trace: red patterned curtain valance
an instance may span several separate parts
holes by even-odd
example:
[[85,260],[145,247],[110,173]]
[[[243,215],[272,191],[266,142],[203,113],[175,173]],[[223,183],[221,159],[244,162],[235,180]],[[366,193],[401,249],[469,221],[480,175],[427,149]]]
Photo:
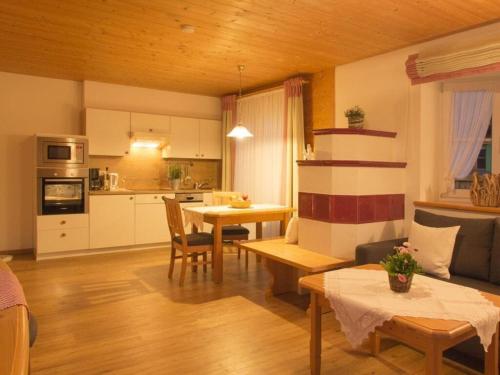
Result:
[[411,80],[412,84],[417,84],[459,77],[489,72],[496,72],[500,71],[500,43],[496,43],[473,49],[438,56],[421,58],[418,54],[410,55],[406,62],[406,71],[408,76]]

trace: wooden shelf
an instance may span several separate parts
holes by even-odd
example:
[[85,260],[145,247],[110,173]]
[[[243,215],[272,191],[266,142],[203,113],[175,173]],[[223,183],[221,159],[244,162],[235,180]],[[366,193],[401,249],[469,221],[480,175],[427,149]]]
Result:
[[407,164],[406,162],[395,162],[373,161],[349,160],[298,160],[297,162],[298,166],[310,166],[333,167],[361,167],[384,168],[405,168]]
[[313,129],[313,133],[315,136],[324,135],[336,134],[343,135],[356,135],[373,136],[380,137],[395,138],[397,134],[396,132],[392,132],[376,130],[366,129],[344,128],[325,128],[323,129]]
[[492,214],[500,216],[500,207],[490,207],[474,206],[471,204],[459,204],[451,202],[431,201],[415,201],[414,203],[415,207],[438,208],[452,210],[471,212]]

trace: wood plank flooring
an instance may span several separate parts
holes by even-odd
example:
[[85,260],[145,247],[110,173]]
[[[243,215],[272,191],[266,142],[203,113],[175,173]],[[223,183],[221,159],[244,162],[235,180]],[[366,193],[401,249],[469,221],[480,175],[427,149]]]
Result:
[[[111,254],[35,262],[26,255],[18,256],[10,264],[22,283],[31,309],[39,320],[39,336],[32,353],[32,375],[125,374],[309,374],[309,320],[304,309],[304,299],[295,295],[287,295],[282,298],[264,298],[268,278],[264,266],[251,257],[249,271],[245,271],[244,260],[238,261],[234,253],[224,255],[225,277],[222,286],[211,283],[211,270],[205,275],[188,272],[184,288],[178,286],[179,265],[177,265],[172,282],[167,279],[168,253],[166,249]],[[424,363],[422,354],[389,340],[383,340],[383,354],[378,358],[371,357],[366,350],[354,350],[348,344],[332,314],[323,316],[323,374],[406,374],[423,373]],[[444,374],[464,374],[458,369],[446,364]]]

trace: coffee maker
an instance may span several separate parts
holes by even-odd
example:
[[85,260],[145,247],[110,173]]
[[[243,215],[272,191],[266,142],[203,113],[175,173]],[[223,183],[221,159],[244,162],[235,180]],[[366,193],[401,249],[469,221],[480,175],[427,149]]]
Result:
[[99,168],[90,168],[89,171],[89,189],[93,191],[102,189],[102,182],[99,175]]

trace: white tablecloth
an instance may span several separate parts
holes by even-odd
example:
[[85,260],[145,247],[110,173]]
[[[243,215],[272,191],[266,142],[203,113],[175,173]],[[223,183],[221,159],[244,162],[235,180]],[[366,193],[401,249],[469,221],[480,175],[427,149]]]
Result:
[[204,214],[209,213],[223,213],[227,212],[231,213],[240,212],[250,212],[262,210],[276,209],[285,208],[285,206],[274,204],[252,204],[250,208],[240,209],[233,208],[227,205],[213,206],[187,207],[183,208],[184,214],[185,225],[195,225],[201,232],[203,229],[203,220]]
[[468,322],[475,327],[486,352],[500,318],[500,309],[474,289],[465,287],[419,275],[414,275],[412,285],[409,293],[396,293],[390,290],[387,273],[383,271],[354,269],[343,269],[325,273],[324,279],[325,295],[334,311],[344,333],[354,348],[360,345],[376,327],[391,319],[395,316],[407,316],[464,321]]

